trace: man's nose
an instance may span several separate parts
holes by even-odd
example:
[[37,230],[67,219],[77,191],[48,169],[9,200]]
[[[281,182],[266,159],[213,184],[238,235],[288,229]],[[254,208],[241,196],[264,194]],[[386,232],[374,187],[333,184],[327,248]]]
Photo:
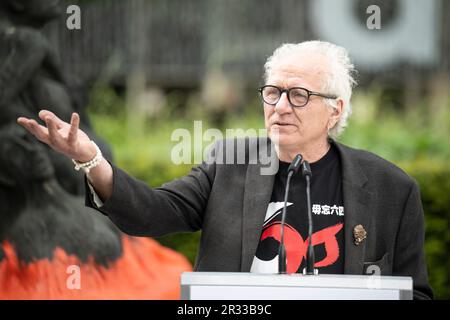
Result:
[[275,112],[280,113],[278,114],[283,114],[292,112],[292,108],[291,107],[288,99],[287,92],[283,92],[281,95],[279,100],[275,106]]

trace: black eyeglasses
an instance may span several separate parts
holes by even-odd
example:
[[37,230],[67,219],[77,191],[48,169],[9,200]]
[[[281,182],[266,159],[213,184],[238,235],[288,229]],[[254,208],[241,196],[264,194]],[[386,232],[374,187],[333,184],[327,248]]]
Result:
[[337,99],[337,96],[333,95],[329,95],[311,91],[305,88],[299,87],[295,87],[287,89],[282,89],[276,86],[270,85],[266,85],[258,89],[264,102],[270,105],[276,105],[280,99],[283,92],[287,92],[287,97],[290,104],[295,107],[304,107],[309,101],[310,96],[317,96],[322,97],[328,99]]

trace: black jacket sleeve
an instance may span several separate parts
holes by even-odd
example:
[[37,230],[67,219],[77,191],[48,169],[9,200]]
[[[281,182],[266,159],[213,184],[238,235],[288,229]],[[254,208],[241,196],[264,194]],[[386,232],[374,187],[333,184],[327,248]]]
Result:
[[409,195],[406,201],[402,218],[399,229],[395,247],[393,271],[393,275],[410,275],[413,279],[414,299],[433,299],[433,293],[428,281],[427,269],[424,250],[424,239],[425,235],[424,228],[424,214],[421,201],[419,188],[416,182],[412,184]]
[[198,231],[202,227],[203,216],[209,197],[215,172],[215,166],[204,162],[200,165],[193,168],[189,174],[181,178],[169,182],[158,188],[151,189],[147,184],[132,177],[113,164],[113,194],[98,208],[95,204],[86,180],[86,198],[85,202],[86,206],[96,209],[106,215],[124,232],[130,235],[156,237],[176,232]]

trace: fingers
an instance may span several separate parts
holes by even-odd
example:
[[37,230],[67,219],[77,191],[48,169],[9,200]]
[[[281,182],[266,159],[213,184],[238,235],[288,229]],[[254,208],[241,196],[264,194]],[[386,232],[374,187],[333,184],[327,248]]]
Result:
[[45,121],[47,127],[38,124],[35,120],[22,117],[18,118],[17,122],[24,127],[37,138],[41,141],[51,146],[61,150],[67,149],[67,142],[75,142],[76,140],[79,123],[79,115],[74,113],[72,116],[68,141],[60,134],[59,129],[70,125],[63,121],[53,113],[47,110],[41,110],[38,117]]
[[78,136],[78,131],[80,119],[78,114],[77,113],[73,113],[71,119],[71,125],[70,130],[68,136],[68,141],[69,145],[73,145],[76,141]]
[[17,122],[21,125],[38,139],[43,142],[47,144],[49,144],[49,136],[48,129],[43,126],[38,124],[35,120],[22,117],[18,118]]
[[57,123],[55,119],[51,117],[48,117],[44,119],[47,126],[48,130],[50,144],[54,147],[58,147],[60,148],[64,147],[64,139],[58,131],[58,128]]
[[56,116],[53,112],[46,110],[41,110],[39,113],[39,118],[43,120],[44,121],[46,121],[46,119],[51,119],[55,124],[58,130],[59,129],[65,124],[68,124]]
[[17,119],[17,123],[23,126],[24,127],[25,127],[28,120],[28,119],[24,117],[20,117]]

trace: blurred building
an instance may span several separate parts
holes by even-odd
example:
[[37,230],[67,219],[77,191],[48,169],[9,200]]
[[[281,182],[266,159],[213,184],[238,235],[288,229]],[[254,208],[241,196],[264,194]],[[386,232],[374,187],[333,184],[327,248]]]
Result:
[[[78,1],[66,0],[67,5],[78,4],[81,8],[82,30],[67,30],[65,14],[47,30],[50,37],[59,46],[65,70],[87,84],[101,77],[123,86],[135,72],[142,73],[150,85],[166,88],[194,88],[200,86],[202,80],[209,70],[220,70],[226,74],[239,77],[243,82],[257,86],[261,80],[263,63],[274,48],[285,42],[299,42],[311,39],[328,40],[348,48],[358,70],[364,71],[365,76],[375,75],[400,80],[411,77],[411,72],[422,74],[450,73],[450,2],[438,0],[303,0],[285,0],[281,1],[263,0],[92,0]],[[365,22],[370,15],[366,11],[367,7],[374,4],[381,8],[381,30],[369,30]]]

